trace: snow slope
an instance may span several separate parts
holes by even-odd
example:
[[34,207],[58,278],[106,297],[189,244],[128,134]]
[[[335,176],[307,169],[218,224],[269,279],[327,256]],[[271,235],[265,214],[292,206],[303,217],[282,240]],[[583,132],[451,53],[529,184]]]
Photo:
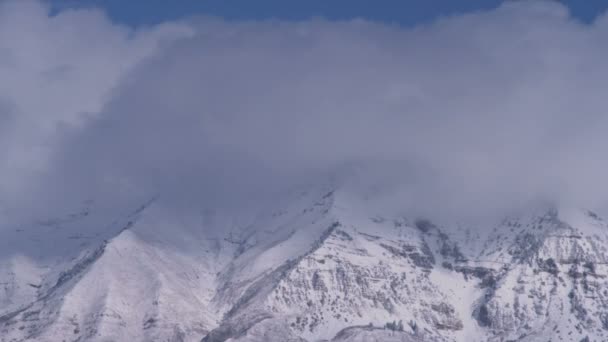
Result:
[[[120,213],[96,212],[95,205],[88,202],[83,209],[59,219],[33,223],[2,232],[0,260],[0,341],[453,341],[599,341],[608,340],[608,295],[607,272],[608,224],[590,211],[545,209],[503,220],[492,226],[438,225],[432,218],[404,217],[382,210],[382,206],[345,189],[321,186],[294,192],[266,210],[237,217],[220,212],[205,212],[198,215],[177,215],[163,206],[162,198]],[[383,328],[388,322],[400,323],[403,332]]]

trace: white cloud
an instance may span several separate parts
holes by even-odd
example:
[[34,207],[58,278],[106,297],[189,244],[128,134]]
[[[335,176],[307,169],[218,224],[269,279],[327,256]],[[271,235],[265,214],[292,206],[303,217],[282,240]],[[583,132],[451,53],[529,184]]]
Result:
[[[565,7],[553,2],[510,2],[495,10],[446,18],[413,30],[362,21],[332,22],[321,20],[294,23],[268,22],[226,22],[205,17],[136,33],[111,23],[96,11],[69,11],[50,18],[44,7],[35,2],[12,2],[0,9],[0,69],[4,76],[0,81],[0,120],[11,123],[0,152],[7,156],[1,165],[3,201],[17,206],[11,196],[29,171],[43,172],[21,197],[23,203],[61,193],[64,198],[94,196],[113,201],[134,194],[159,192],[181,207],[189,203],[230,203],[241,205],[260,200],[276,190],[313,179],[353,164],[358,165],[362,179],[391,180],[388,187],[398,189],[405,208],[469,212],[500,210],[540,198],[602,208],[606,201],[604,146],[608,143],[605,87],[608,77],[607,18],[601,17],[589,26],[570,18]],[[158,41],[169,35],[171,42],[158,47]]]
[[62,126],[80,127],[99,113],[114,87],[124,78],[135,65],[154,52],[162,41],[180,33],[179,28],[174,25],[166,25],[144,32],[138,32],[112,23],[98,10],[66,10],[55,16],[49,16],[50,9],[43,3],[27,0],[23,1],[7,1],[0,3],[0,108],[1,135],[0,140],[0,193],[9,194],[2,197],[5,203],[22,190],[39,173],[48,170],[49,159],[60,148],[55,142],[62,133]]

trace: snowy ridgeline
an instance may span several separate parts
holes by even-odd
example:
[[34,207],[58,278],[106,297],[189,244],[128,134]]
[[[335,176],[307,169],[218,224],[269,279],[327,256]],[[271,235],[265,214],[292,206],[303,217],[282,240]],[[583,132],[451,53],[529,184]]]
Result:
[[162,202],[149,203],[126,214],[112,217],[95,211],[94,204],[63,218],[30,224],[0,231],[0,341],[395,341],[608,341],[608,225],[592,212],[547,210],[478,228],[460,225],[438,226],[432,218],[395,217],[372,208],[379,206],[345,192],[316,189],[294,194],[270,211],[238,218],[215,212],[192,218],[177,216],[163,209]]

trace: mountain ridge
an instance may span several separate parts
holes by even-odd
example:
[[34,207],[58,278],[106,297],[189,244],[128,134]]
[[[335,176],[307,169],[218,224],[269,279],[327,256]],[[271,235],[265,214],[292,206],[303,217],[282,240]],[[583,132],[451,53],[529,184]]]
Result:
[[[608,328],[607,294],[601,290],[607,271],[608,225],[597,215],[587,211],[559,211],[551,208],[543,213],[502,220],[491,228],[444,227],[430,219],[379,214],[366,205],[370,201],[333,188],[319,187],[293,195],[240,227],[224,229],[201,226],[201,221],[167,216],[160,200],[140,208],[134,215],[123,218],[124,226],[113,237],[85,245],[77,258],[58,272],[41,275],[41,284],[57,278],[54,290],[30,303],[24,298],[20,309],[0,312],[0,341],[90,340],[247,341],[393,340],[398,341],[545,341],[548,334],[559,340],[603,339]],[[49,286],[6,276],[13,288],[35,290]],[[402,321],[403,332],[385,328],[386,323]],[[89,214],[77,219],[86,221]]]

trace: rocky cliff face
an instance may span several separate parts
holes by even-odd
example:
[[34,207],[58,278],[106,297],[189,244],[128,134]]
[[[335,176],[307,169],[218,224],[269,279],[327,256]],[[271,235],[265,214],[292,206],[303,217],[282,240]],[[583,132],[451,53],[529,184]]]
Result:
[[[52,233],[44,230],[50,222],[37,223],[5,233],[5,241],[26,246],[8,246],[0,257],[0,341],[17,341],[369,341],[603,341],[608,339],[608,295],[607,272],[608,224],[595,214],[584,210],[567,211],[551,209],[504,220],[492,226],[476,227],[437,224],[432,218],[404,217],[384,213],[366,200],[329,188],[296,193],[268,211],[238,221],[211,212],[197,218],[173,217],[158,204],[148,204],[122,216],[99,229],[94,208],[52,222]],[[32,243],[47,246],[41,249],[31,248]]]
[[[482,257],[503,261],[505,266],[503,271],[497,274],[496,281],[487,291],[474,313],[480,324],[491,332],[491,338],[495,340],[546,340],[547,336],[555,336],[564,340],[605,340],[608,327],[605,323],[606,312],[606,263],[607,225],[596,214],[582,211],[567,213],[550,211],[545,214],[525,220],[509,220],[496,229]],[[504,233],[506,229],[510,234]]]

